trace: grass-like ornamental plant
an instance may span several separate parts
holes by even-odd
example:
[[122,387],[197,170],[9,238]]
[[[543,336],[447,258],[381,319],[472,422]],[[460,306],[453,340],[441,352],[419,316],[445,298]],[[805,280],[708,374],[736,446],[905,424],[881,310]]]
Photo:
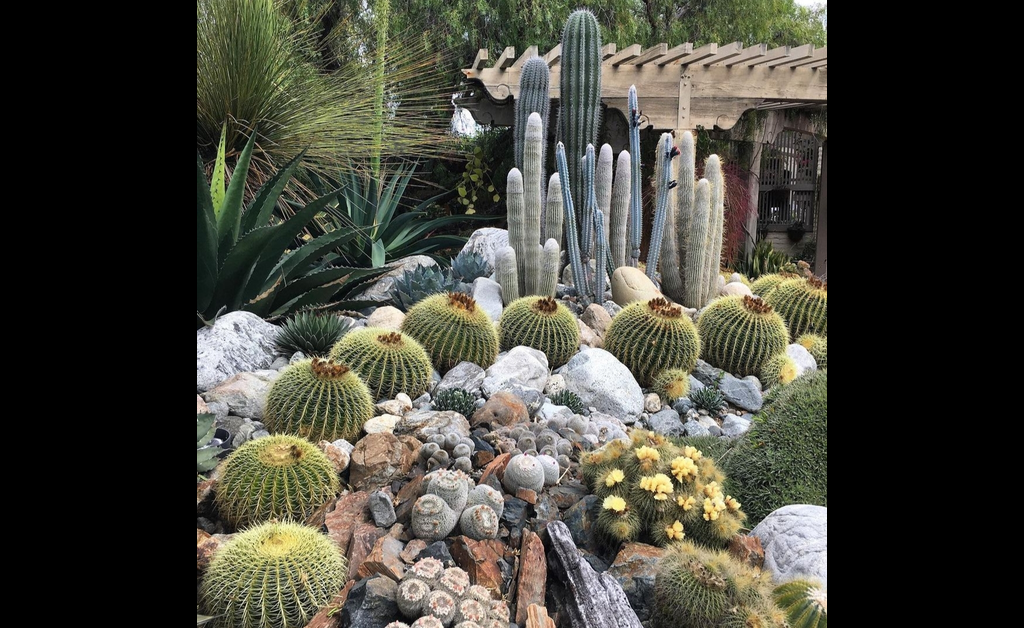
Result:
[[787,323],[791,337],[795,339],[806,333],[812,333],[822,336],[827,336],[827,284],[814,277],[787,280],[781,283],[765,297],[766,301],[778,312]]
[[700,315],[697,324],[702,344],[701,356],[705,361],[738,377],[750,375],[758,376],[767,360],[777,354],[785,352],[789,339],[785,321],[761,298],[746,296],[720,297],[709,304]]
[[348,365],[366,384],[374,399],[392,399],[400,392],[404,392],[414,399],[426,391],[430,383],[433,368],[429,356],[419,343],[406,334],[380,328],[368,327],[350,332],[330,350],[330,358],[336,362]]
[[504,351],[510,350],[516,346],[527,346],[543,352],[547,356],[550,368],[557,368],[565,364],[579,350],[580,334],[576,319],[566,306],[547,296],[527,296],[512,302],[503,310],[499,324],[500,349]]
[[264,422],[270,432],[280,432],[299,435],[313,441],[345,439],[353,442],[359,435],[364,423],[374,416],[374,400],[362,379],[346,365],[316,358],[295,362],[285,369],[269,388],[264,415]]
[[692,371],[700,354],[701,340],[697,329],[688,316],[684,315],[681,308],[662,298],[657,298],[644,302],[632,303],[616,315],[607,329],[603,347],[628,367],[641,385],[650,385],[654,377],[666,369],[677,368]]
[[491,319],[468,294],[452,293],[433,295],[419,302],[409,310],[401,326],[402,331],[413,337],[427,350],[435,367],[442,375],[462,361],[469,361],[485,369],[496,361],[499,343],[498,336]]
[[237,528],[264,522],[271,519],[303,521],[339,492],[339,480],[332,464],[326,455],[305,439],[288,435],[274,435],[246,442],[229,456],[223,466],[221,477],[216,489],[216,503],[222,517]]
[[327,355],[335,344],[344,336],[351,326],[351,322],[334,313],[322,313],[307,311],[301,311],[290,317],[282,324],[275,341],[276,348],[282,353],[289,355],[300,351],[308,357],[322,357]]
[[202,581],[202,598],[205,612],[214,617],[217,628],[297,628],[306,625],[320,609],[328,604],[346,582],[347,562],[332,541],[314,528],[291,522],[268,522],[240,533],[221,547],[213,557]]

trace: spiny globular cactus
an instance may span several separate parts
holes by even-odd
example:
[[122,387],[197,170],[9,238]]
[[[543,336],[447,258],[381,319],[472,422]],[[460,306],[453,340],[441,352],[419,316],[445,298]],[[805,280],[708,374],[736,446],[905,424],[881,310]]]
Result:
[[306,439],[288,435],[273,435],[246,442],[228,457],[216,489],[215,500],[222,517],[233,526],[240,528],[273,519],[305,520],[338,493],[340,485],[336,471],[327,456]]
[[827,368],[827,337],[816,335],[818,334],[803,334],[797,338],[796,342],[808,350],[808,351],[815,359],[819,369]]
[[654,378],[651,388],[666,402],[671,403],[684,397],[688,397],[690,390],[689,371],[677,368],[671,368],[663,371]]
[[813,333],[822,336],[827,336],[827,284],[814,277],[786,280],[768,294],[766,300],[787,322],[791,337],[795,339],[806,333]]
[[357,439],[364,423],[374,416],[374,401],[366,385],[359,376],[346,365],[316,358],[295,362],[285,369],[269,388],[264,414],[264,422],[269,431],[295,434],[313,441],[345,439],[352,441]]
[[522,454],[511,457],[507,465],[502,480],[502,485],[514,496],[521,487],[539,493],[543,489],[545,477],[543,467],[536,457]]
[[797,364],[785,353],[780,353],[773,356],[766,361],[761,370],[759,378],[763,388],[767,389],[777,385],[786,385],[793,381],[797,376]]
[[348,365],[367,384],[373,399],[392,399],[400,392],[404,392],[414,399],[426,391],[431,381],[432,367],[430,358],[422,346],[407,334],[381,328],[367,327],[349,333],[332,348],[330,358],[336,362]]
[[795,273],[772,273],[762,275],[750,284],[751,291],[762,298],[766,298],[768,294],[784,281],[801,277]]
[[435,368],[443,374],[461,362],[468,361],[486,369],[496,361],[498,352],[498,335],[490,318],[470,296],[459,293],[437,294],[422,301],[410,309],[400,328],[422,344],[430,355]]
[[474,413],[475,409],[474,405],[475,400],[472,394],[465,390],[460,388],[442,390],[435,395],[432,404],[432,409],[439,411],[454,411],[459,413],[468,418]]
[[827,592],[819,582],[806,579],[795,579],[780,585],[774,589],[773,594],[774,601],[787,616],[790,628],[827,628]]
[[411,527],[415,537],[423,540],[432,541],[442,540],[450,534],[455,527],[458,519],[458,514],[454,512],[445,500],[436,494],[428,493],[417,499],[413,507],[411,519]]
[[662,298],[656,298],[648,301],[632,303],[614,317],[606,332],[603,347],[628,367],[642,385],[649,385],[657,374],[669,368],[679,368],[692,371],[700,352],[701,342],[697,329],[689,317],[683,314],[682,309]]
[[268,522],[242,532],[226,543],[216,552],[203,578],[202,597],[205,613],[214,616],[217,628],[291,628],[306,625],[320,609],[328,605],[345,583],[347,568],[346,561],[332,541],[314,528],[290,522]]
[[514,301],[503,310],[499,325],[500,349],[506,351],[521,345],[530,347],[545,353],[551,368],[556,368],[565,364],[579,350],[580,335],[575,316],[562,304],[550,297],[527,296]]
[[772,356],[785,352],[789,336],[785,322],[768,303],[758,297],[738,296],[716,298],[700,315],[696,324],[702,341],[701,357],[710,364],[736,376],[760,375],[763,367]]
[[497,537],[499,529],[499,520],[497,514],[489,505],[479,504],[466,508],[462,513],[459,523],[462,533],[475,540],[493,539]]

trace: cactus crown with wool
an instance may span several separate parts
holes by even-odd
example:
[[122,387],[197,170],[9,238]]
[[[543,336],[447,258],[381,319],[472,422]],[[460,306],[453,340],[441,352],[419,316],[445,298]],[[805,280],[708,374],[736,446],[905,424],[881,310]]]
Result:
[[272,519],[303,521],[337,494],[340,486],[336,471],[326,455],[305,439],[288,435],[273,435],[245,443],[231,454],[224,463],[221,478],[216,487],[215,501],[222,517],[236,528],[240,528]]
[[549,297],[527,296],[510,303],[503,311],[499,323],[500,348],[506,351],[521,345],[530,347],[546,353],[550,368],[556,368],[565,364],[578,351],[580,337],[579,328],[575,317],[566,306]]
[[706,362],[738,377],[752,375],[759,376],[768,359],[779,353],[785,353],[789,337],[785,322],[768,303],[758,297],[738,296],[718,298],[706,307],[699,317],[697,324],[702,342],[701,356]]
[[215,617],[217,628],[289,628],[306,625],[322,607],[327,606],[345,583],[347,570],[346,561],[331,540],[314,528],[290,522],[270,522],[249,529],[237,535],[217,550],[203,578],[202,595],[204,612]]
[[819,582],[806,579],[795,579],[780,585],[774,589],[773,594],[774,601],[787,616],[790,628],[827,628],[827,592]]
[[330,352],[331,359],[349,365],[368,386],[373,399],[392,399],[400,392],[404,392],[414,399],[426,391],[430,383],[433,368],[429,356],[421,345],[406,334],[381,328],[368,327],[348,333]]
[[498,335],[490,318],[470,296],[460,293],[449,293],[431,296],[411,308],[402,324],[402,330],[422,344],[428,353],[435,368],[443,375],[461,361],[469,361],[485,369],[495,362],[498,352]]
[[814,277],[785,280],[767,295],[766,300],[786,321],[791,337],[795,339],[806,333],[813,333],[822,336],[827,336],[827,284]]
[[644,302],[636,302],[626,307],[614,317],[606,332],[603,347],[630,369],[641,385],[649,385],[657,374],[669,368],[680,368],[692,372],[700,351],[701,343],[698,331],[688,316],[684,316],[681,309],[661,297]]
[[344,439],[354,441],[359,435],[364,423],[374,416],[374,400],[362,379],[345,364],[314,358],[297,362],[284,369],[269,389],[264,414],[264,422],[269,431],[296,434],[313,441]]
[[789,279],[799,278],[800,276],[794,273],[781,272],[762,275],[750,284],[751,291],[756,295],[764,298],[781,283]]

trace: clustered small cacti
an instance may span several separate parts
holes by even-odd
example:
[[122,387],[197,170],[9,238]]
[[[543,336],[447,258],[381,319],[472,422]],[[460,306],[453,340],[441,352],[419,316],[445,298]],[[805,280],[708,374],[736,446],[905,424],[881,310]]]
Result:
[[827,628],[827,590],[816,580],[798,578],[782,584],[776,587],[773,592],[774,601],[786,615],[790,628]]
[[787,280],[781,283],[765,297],[766,302],[776,310],[787,323],[791,339],[795,339],[806,333],[812,333],[823,337],[827,335],[827,283],[813,277]]
[[549,296],[527,296],[508,304],[503,311],[499,323],[500,348],[505,352],[517,346],[527,346],[538,350],[546,354],[550,368],[557,368],[565,364],[579,350],[580,334],[576,318],[566,306]]
[[700,353],[702,337],[688,316],[684,315],[681,308],[660,297],[644,302],[635,302],[626,307],[614,317],[605,334],[604,348],[630,369],[641,385],[650,385],[656,375],[669,368],[680,368],[692,372]]
[[786,353],[779,353],[767,360],[762,367],[759,377],[762,387],[766,390],[777,385],[786,385],[793,381],[797,376],[797,366],[793,359]]
[[[479,585],[471,585],[468,573],[457,567],[443,568],[441,561],[435,558],[423,558],[414,563],[401,579],[396,592],[396,601],[400,612],[407,620],[414,620],[411,626],[417,628],[507,628],[511,616],[505,601],[493,599],[491,591]],[[388,628],[411,628],[408,624],[394,621]]]
[[789,342],[789,336],[784,319],[764,300],[747,295],[718,298],[706,307],[698,318],[697,325],[702,343],[701,359],[738,377],[752,375],[759,376],[762,369],[770,358],[780,353],[784,353]]
[[223,466],[221,477],[216,487],[215,500],[222,517],[233,526],[240,528],[274,519],[289,519],[300,522],[306,520],[315,511],[337,495],[341,484],[333,465],[326,455],[306,439],[289,435],[278,434],[245,442],[228,457]]
[[[436,541],[446,538],[459,523],[463,534],[477,540],[497,538],[500,512],[495,512],[492,506],[496,499],[485,490],[473,486],[473,482],[466,473],[458,470],[441,470],[429,473],[425,479],[424,495],[418,498],[413,507],[411,525],[414,536],[423,540]],[[491,510],[490,514],[483,513],[481,509]],[[469,502],[472,494],[474,501]],[[466,511],[472,511],[467,517]]]
[[722,547],[740,528],[745,516],[738,501],[721,491],[725,477],[712,460],[692,446],[679,447],[659,434],[644,430],[631,430],[630,440],[616,440],[581,457],[581,471],[584,479],[601,501],[601,510],[598,517],[598,531],[613,543],[645,538],[663,547],[686,538],[711,547]]
[[285,368],[268,390],[263,419],[268,431],[295,434],[313,441],[345,439],[351,441],[357,440],[365,422],[374,416],[374,401],[366,385],[359,376],[346,365],[318,358],[300,360]]
[[401,326],[401,330],[417,340],[426,350],[431,357],[434,366],[442,375],[462,361],[469,361],[485,369],[496,361],[499,343],[497,333],[489,316],[470,296],[460,293],[436,294],[423,300],[410,309]]
[[282,324],[274,341],[276,349],[287,356],[299,352],[310,357],[322,357],[327,355],[330,350],[350,329],[353,320],[331,313],[320,313],[308,311],[301,311],[290,317]]
[[681,625],[696,628],[715,628],[727,626],[756,626],[762,628],[785,628],[789,627],[785,614],[774,602],[772,596],[772,578],[769,572],[756,569],[733,557],[728,552],[705,549],[690,543],[679,543],[667,551],[657,567],[654,589],[653,621],[655,628],[674,628]]
[[330,359],[348,365],[367,385],[373,399],[394,399],[396,394],[403,392],[414,399],[425,392],[430,384],[433,367],[430,358],[422,346],[410,336],[404,333],[376,327],[366,327],[349,333],[330,350]]
[[797,338],[796,342],[808,350],[812,357],[814,357],[818,368],[821,369],[827,368],[827,337],[810,333],[801,335]]
[[471,438],[464,437],[455,432],[451,432],[447,434],[434,434],[429,436],[427,440],[419,449],[419,457],[427,464],[427,471],[446,468],[453,466],[458,470],[468,474],[472,471],[471,457],[475,449],[475,444]]
[[345,583],[347,570],[346,561],[332,541],[314,528],[291,522],[269,522],[251,528],[237,535],[216,551],[203,578],[202,596],[204,612],[215,617],[215,625],[219,628],[287,628],[306,625],[322,607],[326,607]]
[[[570,466],[577,447],[597,445],[598,440],[597,431],[585,417],[575,416],[570,421],[551,420],[547,424],[535,423],[501,427],[487,434],[483,438],[502,453],[511,453],[515,458],[522,454],[552,458],[557,463],[560,477]],[[545,460],[548,474],[553,471],[549,462]]]
[[447,388],[437,392],[431,403],[432,409],[436,411],[454,411],[459,413],[468,418],[475,412],[475,398],[473,394],[461,388]]
[[540,493],[545,484],[545,471],[538,457],[524,454],[514,455],[509,461],[502,477],[502,484],[510,494],[516,495],[519,489],[525,489]]

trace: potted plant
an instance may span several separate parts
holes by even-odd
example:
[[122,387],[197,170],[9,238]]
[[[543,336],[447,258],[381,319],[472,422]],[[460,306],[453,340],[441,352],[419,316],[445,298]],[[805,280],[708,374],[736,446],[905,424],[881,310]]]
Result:
[[795,243],[800,241],[803,237],[806,231],[803,220],[796,220],[787,227],[787,234],[790,241]]

